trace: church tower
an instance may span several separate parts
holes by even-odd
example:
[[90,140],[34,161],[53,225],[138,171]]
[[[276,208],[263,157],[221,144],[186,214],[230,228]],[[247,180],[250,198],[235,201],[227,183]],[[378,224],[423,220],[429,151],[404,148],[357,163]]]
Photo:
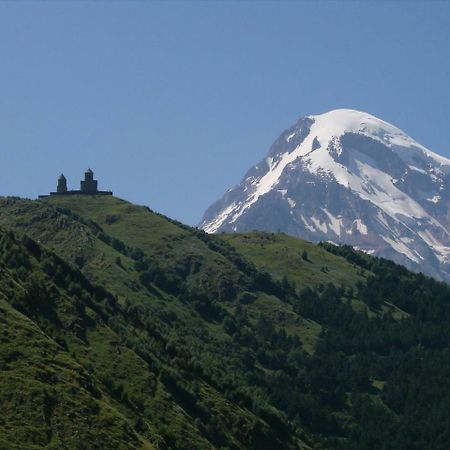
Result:
[[57,189],[57,193],[62,194],[67,192],[67,181],[64,175],[62,173],[58,179]]
[[82,193],[86,193],[93,194],[97,192],[97,184],[98,184],[97,180],[94,180],[93,176],[93,171],[89,168],[85,173],[85,177],[84,181],[81,181],[80,185],[80,189]]

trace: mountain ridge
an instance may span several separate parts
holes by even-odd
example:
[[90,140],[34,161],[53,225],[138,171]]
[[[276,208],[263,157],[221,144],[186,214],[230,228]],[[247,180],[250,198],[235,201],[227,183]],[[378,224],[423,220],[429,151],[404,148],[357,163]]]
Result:
[[326,240],[352,245],[369,253],[390,258],[414,270],[423,270],[440,279],[449,279],[450,236],[449,232],[450,176],[450,161],[419,144],[398,128],[369,114],[341,108],[319,115],[307,116],[298,120],[295,125],[283,132],[270,148],[267,157],[248,171],[239,185],[226,192],[224,196],[207,209],[200,226],[209,232],[260,230],[281,231],[316,242]]

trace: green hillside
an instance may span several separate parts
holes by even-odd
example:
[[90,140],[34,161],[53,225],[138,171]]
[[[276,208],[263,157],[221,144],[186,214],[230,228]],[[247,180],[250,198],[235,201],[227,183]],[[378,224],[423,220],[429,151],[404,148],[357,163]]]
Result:
[[315,289],[322,284],[332,283],[338,286],[343,285],[355,287],[356,283],[363,280],[362,272],[358,267],[351,265],[343,258],[338,258],[320,246],[283,234],[252,232],[254,233],[221,235],[223,239],[234,247],[261,269],[270,272],[273,277],[281,282],[285,277],[300,286],[308,286]]
[[110,196],[58,196],[35,201],[12,198],[0,198],[0,395],[3,417],[0,427],[0,449],[122,449],[295,449],[299,448],[354,449],[447,449],[450,435],[447,411],[450,404],[450,288],[427,277],[411,273],[397,265],[329,244],[315,245],[280,234],[254,233],[212,236],[170,220],[147,209]]

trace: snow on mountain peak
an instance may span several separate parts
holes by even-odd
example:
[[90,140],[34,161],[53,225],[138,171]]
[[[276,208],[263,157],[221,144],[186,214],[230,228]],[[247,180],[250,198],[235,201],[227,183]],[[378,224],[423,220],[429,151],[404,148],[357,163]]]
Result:
[[318,139],[328,142],[333,137],[339,137],[348,132],[355,133],[364,134],[372,138],[384,141],[384,137],[399,135],[405,135],[400,130],[381,120],[367,113],[349,109],[337,109],[322,114],[309,116],[314,122],[310,132],[317,135]]
[[399,129],[390,124],[367,113],[350,109],[337,109],[322,114],[309,116],[315,123],[314,132],[321,134],[323,138],[328,140],[333,136],[340,136],[347,132],[363,134],[384,143],[389,143],[396,139],[404,146],[404,143],[413,144],[417,144]]
[[425,157],[432,159],[438,164],[444,166],[450,166],[450,160],[447,159],[435,153],[418,143],[404,132],[395,126],[368,113],[350,109],[337,109],[318,115],[307,116],[314,121],[309,134],[316,135],[318,141],[326,145],[334,136],[338,138],[347,133],[352,133],[364,135],[381,143],[391,148],[396,149],[400,157],[405,157],[411,159],[411,155],[402,155],[402,151],[398,150],[413,149],[413,154],[421,153]]
[[[367,161],[367,156],[360,155],[352,168],[339,163],[330,153],[330,144],[336,150],[338,157],[342,149],[340,139],[348,133],[363,135],[380,143],[396,152],[401,158],[413,163],[419,153],[423,158],[430,159],[438,166],[447,165],[450,169],[450,161],[435,154],[416,142],[398,128],[367,113],[349,109],[337,109],[318,115],[306,116],[310,123],[308,132],[293,149],[287,148],[277,154],[267,157],[265,161],[267,169],[263,176],[250,180],[249,193],[245,201],[227,206],[212,222],[205,225],[205,231],[216,232],[227,219],[233,223],[261,197],[269,192],[275,187],[286,168],[299,161],[303,162],[311,173],[327,175],[333,178],[340,184],[355,191],[363,198],[372,201],[394,218],[400,214],[409,217],[425,218],[429,216],[421,206],[395,187],[393,179]],[[285,140],[289,144],[294,137],[305,132],[304,126],[294,127]],[[377,178],[377,185],[368,187],[368,180]],[[411,169],[424,170],[411,165]]]

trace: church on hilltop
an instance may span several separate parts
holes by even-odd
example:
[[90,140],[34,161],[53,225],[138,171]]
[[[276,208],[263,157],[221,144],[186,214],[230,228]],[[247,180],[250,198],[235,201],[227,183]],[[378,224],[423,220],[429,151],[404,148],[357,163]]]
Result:
[[[80,185],[80,190],[68,190],[67,185],[67,181],[66,177],[62,173],[58,179],[56,192],[50,192],[49,196],[64,195],[110,195],[114,194],[110,191],[98,191],[98,181],[94,179],[93,171],[89,168],[85,173],[84,180],[81,180]],[[39,198],[49,197],[47,195],[40,195]]]

